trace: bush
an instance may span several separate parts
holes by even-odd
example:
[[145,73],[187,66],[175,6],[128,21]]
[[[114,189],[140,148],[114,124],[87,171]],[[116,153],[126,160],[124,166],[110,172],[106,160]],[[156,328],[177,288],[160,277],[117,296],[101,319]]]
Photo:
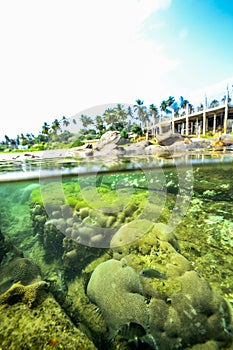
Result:
[[71,148],[75,147],[79,147],[85,144],[84,143],[84,142],[79,139],[75,140],[70,146]]
[[46,145],[43,141],[42,143],[35,145],[31,147],[30,147],[29,151],[42,151],[46,149]]
[[140,136],[144,135],[143,134],[143,132],[141,128],[141,127],[136,124],[133,124],[131,128],[131,132],[133,132]]

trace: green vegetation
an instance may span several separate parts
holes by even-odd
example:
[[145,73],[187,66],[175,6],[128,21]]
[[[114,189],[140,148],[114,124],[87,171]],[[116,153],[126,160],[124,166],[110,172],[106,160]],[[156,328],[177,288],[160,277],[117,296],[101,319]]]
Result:
[[[93,117],[88,115],[82,114],[78,118],[73,118],[73,120],[68,120],[64,115],[61,119],[55,118],[51,125],[46,122],[44,122],[38,135],[36,136],[31,133],[24,134],[22,133],[15,138],[11,138],[5,134],[5,139],[0,142],[0,151],[24,150],[35,151],[39,151],[49,149],[54,149],[76,147],[82,146],[86,140],[99,139],[107,130],[115,130],[120,131],[122,138],[135,140],[135,138],[148,134],[148,128],[155,124],[159,117],[170,117],[173,111],[175,117],[183,116],[187,113],[191,113],[195,112],[193,105],[181,95],[178,103],[173,96],[169,96],[167,99],[162,101],[159,107],[152,103],[148,106],[144,106],[144,100],[138,99],[133,107],[120,104],[109,107],[100,115]],[[207,107],[212,108],[216,107],[225,102],[226,96],[224,96],[221,101],[215,99],[211,101]],[[196,108],[196,112],[204,109],[203,103]]]

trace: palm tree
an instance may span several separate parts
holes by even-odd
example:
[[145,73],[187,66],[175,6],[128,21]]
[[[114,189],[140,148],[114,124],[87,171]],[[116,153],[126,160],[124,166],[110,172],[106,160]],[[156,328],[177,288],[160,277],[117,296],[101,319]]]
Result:
[[203,111],[204,108],[203,103],[199,103],[201,104],[197,107],[197,111]]
[[173,96],[169,96],[169,97],[167,101],[167,105],[168,107],[172,106],[175,101],[175,98]]
[[98,129],[100,133],[105,129],[104,124],[103,118],[101,116],[97,115],[95,119],[96,124],[96,128]]
[[58,119],[55,119],[52,124],[51,129],[52,129],[54,134],[56,135],[58,130],[62,129],[61,128],[60,125],[60,121],[59,123]]
[[212,108],[220,106],[219,105],[219,101],[215,99],[210,103],[210,106],[208,107]]
[[127,115],[132,118],[133,118],[133,112],[131,106],[128,106],[127,111]]
[[11,143],[10,138],[6,135],[4,136],[6,141],[5,140],[6,144],[7,145]]
[[166,112],[167,110],[167,105],[168,107],[167,102],[166,100],[163,100],[160,105],[160,109],[162,112]]
[[107,108],[103,114],[104,121],[105,121],[107,125],[113,125],[117,123],[118,121],[118,117],[116,111],[116,109],[114,108],[108,108],[108,110]]
[[27,143],[27,139],[22,132],[20,136],[20,141],[22,145],[26,145]]
[[149,109],[149,113],[151,117],[153,117],[155,123],[156,117],[158,117],[159,113],[158,114],[158,109],[154,104],[150,104]]
[[18,134],[16,140],[17,148],[20,144],[20,136]]
[[143,105],[144,103],[145,102],[139,99],[137,99],[136,102],[138,104],[134,105],[134,112],[137,112],[138,118],[142,123],[143,124],[147,121],[149,120],[146,106]]
[[121,121],[125,121],[127,118],[127,114],[125,110],[123,105],[121,104],[117,104],[116,108],[115,109],[117,115],[118,121],[118,122]]
[[63,116],[61,120],[63,126],[67,127],[67,125],[68,127],[70,123],[68,119],[64,116]]
[[42,127],[42,134],[48,135],[49,133],[50,127],[45,121]]
[[195,112],[194,106],[190,103],[188,104],[189,110],[189,112],[190,114]]
[[180,96],[180,108],[181,108],[185,109],[187,105],[188,103],[189,105],[189,101],[188,100],[183,98],[183,96]]
[[90,117],[86,115],[82,114],[80,117],[82,123],[84,128],[87,128],[89,125],[94,124],[93,119]]

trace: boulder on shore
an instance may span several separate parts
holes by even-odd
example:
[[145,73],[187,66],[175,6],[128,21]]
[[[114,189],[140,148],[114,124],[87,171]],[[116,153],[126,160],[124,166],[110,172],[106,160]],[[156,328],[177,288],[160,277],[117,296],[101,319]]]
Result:
[[159,145],[164,146],[169,146],[179,141],[183,141],[183,137],[180,134],[176,133],[167,132],[165,133],[156,135],[156,139]]

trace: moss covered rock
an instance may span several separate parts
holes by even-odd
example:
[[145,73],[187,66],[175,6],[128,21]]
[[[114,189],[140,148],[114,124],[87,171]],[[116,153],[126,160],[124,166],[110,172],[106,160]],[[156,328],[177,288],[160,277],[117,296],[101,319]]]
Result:
[[0,340],[1,348],[10,350],[21,349],[34,349],[32,350],[45,349],[43,350],[54,348],[71,350],[75,349],[79,350],[88,349],[92,350],[96,349],[93,343],[77,328],[73,324],[58,304],[50,294],[42,303],[31,309],[24,303],[17,303],[13,305],[0,305],[0,311],[1,315],[0,322]]
[[149,324],[149,315],[146,303],[144,297],[141,295],[142,289],[139,276],[133,269],[126,265],[124,260],[120,261],[112,259],[98,265],[92,275],[87,287],[87,294],[91,300],[99,306],[107,324],[111,331],[118,331],[120,327],[129,322],[133,322],[139,324],[144,328],[147,329]]

